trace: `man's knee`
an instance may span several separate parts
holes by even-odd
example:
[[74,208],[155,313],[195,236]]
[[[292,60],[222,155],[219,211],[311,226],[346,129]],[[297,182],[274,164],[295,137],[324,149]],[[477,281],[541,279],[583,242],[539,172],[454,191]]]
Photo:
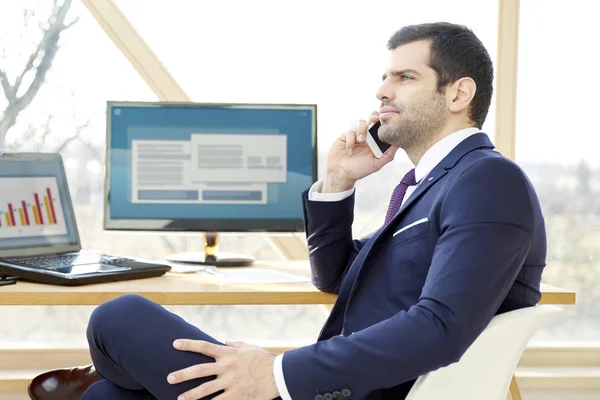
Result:
[[87,338],[90,343],[97,342],[100,337],[118,337],[119,333],[124,332],[131,332],[137,325],[136,321],[144,314],[146,314],[148,309],[156,307],[156,305],[149,300],[141,296],[132,294],[127,294],[102,304],[95,309],[92,314],[89,321],[87,331]]
[[117,400],[122,399],[116,391],[116,387],[111,383],[105,380],[101,380],[91,385],[85,392],[81,398],[81,400],[101,400],[112,399]]

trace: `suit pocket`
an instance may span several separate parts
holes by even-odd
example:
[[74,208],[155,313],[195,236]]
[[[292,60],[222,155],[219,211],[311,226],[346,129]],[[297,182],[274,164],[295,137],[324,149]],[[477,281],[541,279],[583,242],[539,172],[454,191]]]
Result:
[[395,245],[420,236],[426,234],[429,230],[429,222],[428,218],[424,218],[419,220],[405,226],[396,231],[393,235],[393,244]]

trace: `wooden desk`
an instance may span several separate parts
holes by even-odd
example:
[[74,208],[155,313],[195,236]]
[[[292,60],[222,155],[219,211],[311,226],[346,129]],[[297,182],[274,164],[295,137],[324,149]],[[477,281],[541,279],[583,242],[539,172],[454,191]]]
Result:
[[[279,304],[323,304],[330,305],[335,302],[337,296],[318,291],[311,283],[285,283],[239,284],[222,283],[210,275],[201,273],[193,273],[185,274],[169,273],[162,277],[84,286],[72,287],[45,285],[19,281],[16,285],[0,287],[0,305],[97,305],[122,295],[132,293],[141,295],[161,305],[256,305]],[[566,305],[575,304],[575,292],[543,284],[541,304],[553,304]],[[310,277],[310,270],[307,261],[275,262],[256,262],[255,267],[275,269]]]
[[[308,304],[333,305],[337,296],[318,291],[311,283],[282,283],[236,284],[224,283],[217,278],[204,273],[191,273],[185,274],[169,273],[162,277],[75,287],[52,286],[19,281],[16,285],[0,287],[0,306],[45,305],[97,305],[125,294],[138,294],[162,305],[245,305]],[[542,298],[539,304],[574,305],[576,298],[575,293],[558,287],[542,284]],[[291,262],[257,262],[254,267],[274,269],[310,277],[310,269],[307,261],[295,261]],[[510,388],[510,393],[513,400],[522,400],[516,381],[513,376]]]
[[[162,277],[72,287],[48,285],[20,281],[15,285],[0,287],[0,305],[97,305],[125,294],[138,294],[162,305],[256,305],[279,304],[333,304],[337,296],[321,292],[310,283],[282,283],[234,284],[223,282],[218,278],[205,273],[168,273]],[[296,262],[256,262],[254,267],[274,269],[308,277],[310,276],[310,269],[306,260]]]

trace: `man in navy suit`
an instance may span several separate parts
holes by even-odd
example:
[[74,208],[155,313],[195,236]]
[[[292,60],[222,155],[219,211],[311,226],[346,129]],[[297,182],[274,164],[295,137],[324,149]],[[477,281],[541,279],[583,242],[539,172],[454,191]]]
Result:
[[[224,345],[157,305],[137,296],[124,296],[97,307],[90,321],[88,335],[92,357],[101,379],[88,388],[82,399],[251,399],[318,400],[341,399],[394,400],[405,398],[416,377],[457,361],[497,313],[535,305],[540,299],[539,286],[547,252],[544,222],[534,189],[519,166],[495,152],[488,136],[480,131],[491,103],[493,72],[491,60],[483,45],[469,29],[451,24],[439,23],[404,27],[392,36],[388,44],[392,56],[377,95],[382,105],[379,111],[336,139],[328,155],[326,176],[305,193],[304,210],[313,281],[320,290],[338,294],[338,299],[316,343],[275,356],[259,348],[238,342]],[[395,188],[386,218],[380,229],[365,239],[352,240],[355,182],[377,171],[393,159],[398,148],[404,149],[415,166]],[[368,124],[380,120],[379,138],[393,146],[378,160],[365,142]]]

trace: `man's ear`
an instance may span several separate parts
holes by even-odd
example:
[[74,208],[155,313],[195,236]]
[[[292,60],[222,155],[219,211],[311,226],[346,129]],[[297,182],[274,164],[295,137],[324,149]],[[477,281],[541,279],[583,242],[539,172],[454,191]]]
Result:
[[454,113],[459,113],[469,107],[476,92],[476,84],[472,78],[466,77],[459,79],[455,82],[446,90],[448,106],[449,110]]

